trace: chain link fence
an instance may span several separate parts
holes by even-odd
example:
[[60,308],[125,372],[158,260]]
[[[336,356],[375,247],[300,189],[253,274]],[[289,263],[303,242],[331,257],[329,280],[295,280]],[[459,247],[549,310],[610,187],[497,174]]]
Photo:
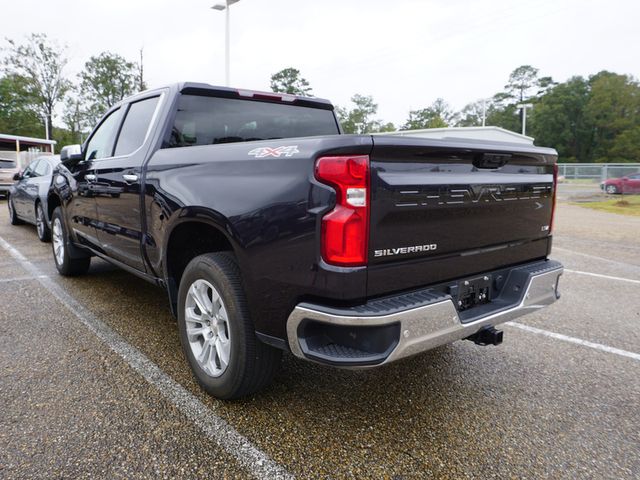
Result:
[[617,178],[636,173],[640,173],[640,163],[624,163],[620,164],[610,163],[573,163],[567,164],[559,163],[559,175],[564,176],[565,180],[580,180],[588,182],[590,181],[596,183],[612,178]]

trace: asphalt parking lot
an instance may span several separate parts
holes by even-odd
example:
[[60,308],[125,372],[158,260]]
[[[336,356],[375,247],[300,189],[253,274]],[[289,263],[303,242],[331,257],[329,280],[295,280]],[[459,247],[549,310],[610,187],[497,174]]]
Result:
[[640,218],[624,217],[559,203],[553,257],[563,262],[567,270],[561,280],[562,299],[551,307],[504,327],[505,341],[500,347],[479,347],[469,342],[459,342],[383,368],[365,371],[342,371],[302,362],[286,355],[274,384],[260,395],[241,401],[223,403],[204,395],[192,378],[180,349],[176,326],[163,291],[101,261],[93,261],[89,275],[74,279],[57,277],[49,245],[38,242],[34,226],[9,226],[6,203],[1,201],[0,216],[0,478],[243,478],[247,477],[352,478],[639,478],[640,470]]

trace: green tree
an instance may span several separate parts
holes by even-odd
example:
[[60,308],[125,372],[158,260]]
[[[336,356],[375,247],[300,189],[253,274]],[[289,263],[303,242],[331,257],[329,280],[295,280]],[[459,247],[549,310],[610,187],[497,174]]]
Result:
[[382,132],[395,131],[395,126],[391,123],[384,123],[380,120],[374,118],[378,109],[378,105],[373,101],[373,97],[356,94],[350,99],[355,106],[351,109],[336,107],[336,114],[345,133],[361,134]]
[[594,131],[594,150],[593,155],[595,161],[609,161],[609,151],[613,146],[618,135],[640,124],[640,87],[637,81],[626,75],[621,75],[604,71],[590,77],[589,81],[590,87],[590,93],[589,100],[585,108],[585,114],[587,121],[593,125]]
[[79,75],[79,89],[87,118],[91,124],[95,124],[110,107],[124,98],[137,92],[141,86],[139,65],[128,61],[120,55],[108,52],[104,52],[97,56],[92,56],[85,64],[83,70]]
[[82,143],[86,132],[94,126],[90,123],[84,110],[82,103],[78,97],[74,96],[69,96],[65,104],[64,112],[62,118],[65,128],[64,140],[59,144],[62,146],[70,144],[77,144]]
[[616,137],[610,150],[608,159],[612,162],[640,162],[640,126],[636,126],[626,130],[617,136]]
[[43,136],[44,130],[35,99],[31,96],[28,79],[16,74],[9,74],[0,78],[0,133],[37,137]]
[[482,126],[483,110],[485,115],[491,106],[491,102],[486,100],[480,100],[467,104],[457,115],[457,121],[456,126],[461,127],[465,127]]
[[312,96],[311,92],[312,90],[307,80],[301,76],[300,70],[290,67],[279,71],[271,76],[271,82],[270,84],[272,92],[292,94],[302,96]]
[[377,132],[381,133],[388,132],[393,132],[397,131],[395,125],[391,122],[387,122],[389,123],[380,123],[378,129],[377,127]]
[[448,104],[442,98],[438,98],[428,107],[422,109],[410,111],[408,119],[402,127],[403,130],[412,130],[430,128],[443,128],[455,124],[456,116]]
[[591,161],[593,138],[593,127],[585,116],[585,108],[589,100],[590,90],[588,81],[579,76],[570,78],[567,82],[558,84],[547,91],[537,102],[531,112],[532,124],[532,134],[540,145],[551,146],[557,150],[561,161],[573,161],[584,162]]
[[71,84],[63,75],[63,71],[67,63],[65,52],[66,48],[51,40],[44,34],[31,34],[22,45],[11,39],[7,39],[9,46],[6,50],[6,54],[3,64],[6,73],[20,75],[25,81],[25,87],[36,110],[40,115],[46,118],[49,132],[53,135],[53,125],[52,121],[55,107],[63,100]]
[[529,99],[533,94],[534,89],[538,87],[538,76],[539,70],[529,65],[522,65],[511,72],[508,83],[504,87],[509,96],[515,99],[519,102],[523,102]]

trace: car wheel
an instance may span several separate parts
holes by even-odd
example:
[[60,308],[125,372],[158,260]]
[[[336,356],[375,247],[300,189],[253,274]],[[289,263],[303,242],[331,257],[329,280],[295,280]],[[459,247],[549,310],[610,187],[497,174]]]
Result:
[[617,194],[618,192],[618,190],[616,186],[614,185],[607,185],[605,189],[608,194]]
[[259,341],[249,314],[239,269],[234,256],[228,253],[210,253],[196,257],[188,264],[181,279],[178,298],[178,324],[183,351],[197,380],[206,391],[219,399],[234,399],[254,393],[269,384],[278,369],[282,352]]
[[87,272],[89,268],[91,257],[72,258],[69,253],[70,248],[68,235],[63,220],[61,209],[59,207],[54,210],[52,217],[52,225],[51,229],[52,237],[52,247],[55,265],[60,274],[66,276],[74,276],[83,274]]
[[9,219],[11,224],[14,225],[19,225],[23,223],[23,221],[19,219],[15,211],[15,210],[11,196],[9,196],[7,201],[9,213]]
[[36,226],[38,238],[43,242],[49,242],[51,238],[51,234],[50,229],[47,223],[43,208],[41,202],[37,202],[35,210],[36,214]]

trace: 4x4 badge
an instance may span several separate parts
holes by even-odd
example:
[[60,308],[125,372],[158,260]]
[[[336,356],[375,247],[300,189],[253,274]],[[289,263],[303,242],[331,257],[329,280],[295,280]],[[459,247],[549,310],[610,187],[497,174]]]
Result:
[[256,148],[247,153],[248,155],[253,156],[257,158],[272,157],[278,157],[283,156],[290,157],[299,152],[298,147],[296,146],[280,146],[274,148],[266,147],[262,147]]

